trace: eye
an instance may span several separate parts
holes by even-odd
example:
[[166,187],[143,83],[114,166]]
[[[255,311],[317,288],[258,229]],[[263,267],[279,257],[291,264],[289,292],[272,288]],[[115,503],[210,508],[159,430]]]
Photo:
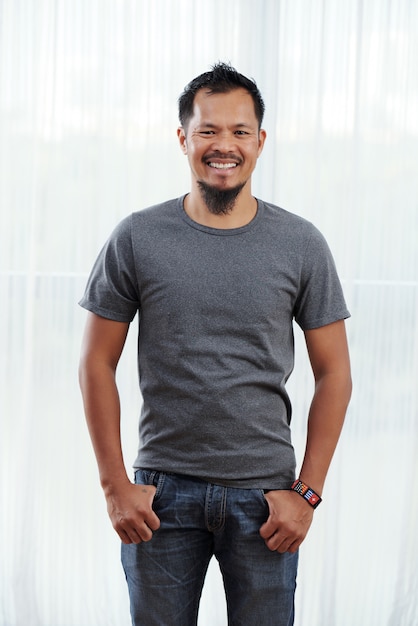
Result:
[[212,130],[202,130],[201,129],[200,134],[205,135],[210,135],[214,134],[214,131]]
[[243,130],[236,130],[235,133],[236,135],[243,136],[248,135],[248,132],[247,132]]

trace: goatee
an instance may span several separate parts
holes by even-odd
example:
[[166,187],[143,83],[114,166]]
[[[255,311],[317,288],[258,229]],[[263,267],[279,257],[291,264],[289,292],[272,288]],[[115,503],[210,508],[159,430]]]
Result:
[[245,185],[245,182],[240,184],[233,188],[224,190],[207,184],[203,181],[197,181],[204,201],[209,211],[215,215],[225,215],[230,213],[233,209],[235,205],[235,202],[239,194]]

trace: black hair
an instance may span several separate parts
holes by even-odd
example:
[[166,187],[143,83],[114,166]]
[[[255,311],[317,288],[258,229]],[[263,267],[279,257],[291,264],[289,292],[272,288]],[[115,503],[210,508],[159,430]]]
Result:
[[235,89],[243,88],[248,91],[252,98],[254,103],[255,112],[260,129],[262,123],[265,107],[263,99],[259,90],[254,80],[248,78],[241,74],[229,64],[218,62],[213,66],[211,70],[202,74],[190,81],[180,96],[178,101],[179,111],[179,119],[182,126],[186,128],[188,121],[193,116],[194,99],[197,92],[204,87],[210,94],[219,93],[227,93]]

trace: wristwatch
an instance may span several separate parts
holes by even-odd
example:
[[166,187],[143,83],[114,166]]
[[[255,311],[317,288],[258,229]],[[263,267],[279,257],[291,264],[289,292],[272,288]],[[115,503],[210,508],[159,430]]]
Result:
[[291,486],[291,490],[295,491],[300,495],[315,509],[321,503],[322,499],[315,491],[303,482],[297,478]]

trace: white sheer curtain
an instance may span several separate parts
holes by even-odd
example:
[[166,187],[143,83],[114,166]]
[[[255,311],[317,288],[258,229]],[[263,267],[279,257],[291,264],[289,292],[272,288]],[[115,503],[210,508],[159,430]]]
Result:
[[[176,100],[185,83],[219,59],[229,60],[241,71],[255,78],[266,99],[268,141],[255,175],[254,194],[309,218],[324,232],[334,252],[352,315],[348,323],[355,389],[344,432],[309,538],[301,549],[296,626],[415,626],[418,622],[417,384],[418,380],[418,4],[410,0],[211,0],[0,0],[0,295],[1,299],[0,546],[0,626],[118,626],[129,623],[128,600],[119,560],[119,544],[107,517],[84,421],[76,378],[79,345],[85,314],[77,305],[93,260],[114,224],[129,212],[185,192],[189,184],[188,169],[176,143]],[[120,372],[126,464],[129,468],[135,452],[139,399],[135,370],[135,332],[133,328]],[[294,441],[300,458],[312,384],[300,336],[297,331],[297,367],[289,386],[294,400]],[[200,625],[226,625],[221,579],[213,563],[203,594]]]

